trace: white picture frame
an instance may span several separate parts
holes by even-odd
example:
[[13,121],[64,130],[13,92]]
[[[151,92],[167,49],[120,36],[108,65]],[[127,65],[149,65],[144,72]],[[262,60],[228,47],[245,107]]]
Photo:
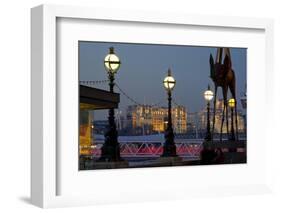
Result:
[[[44,208],[51,207],[85,205],[104,203],[129,202],[136,202],[146,200],[159,200],[185,198],[197,196],[262,193],[271,191],[271,182],[272,174],[270,162],[270,149],[269,145],[270,133],[269,125],[265,125],[265,134],[256,147],[250,150],[253,154],[253,160],[246,166],[237,165],[232,167],[226,166],[197,167],[191,171],[196,174],[189,178],[192,183],[186,184],[187,173],[181,168],[141,169],[135,169],[119,171],[110,171],[94,173],[83,173],[83,181],[87,180],[95,174],[102,185],[108,177],[114,177],[120,181],[129,184],[125,189],[115,188],[115,184],[111,184],[112,193],[104,193],[101,188],[96,194],[87,194],[82,190],[78,194],[70,192],[79,190],[78,182],[70,182],[75,180],[68,176],[68,181],[60,178],[60,174],[65,165],[58,165],[61,158],[57,143],[58,139],[57,124],[59,116],[57,112],[58,107],[58,91],[61,81],[57,79],[58,62],[58,42],[57,37],[60,30],[58,24],[59,19],[70,20],[76,20],[99,21],[100,26],[104,22],[112,22],[120,24],[132,23],[146,27],[146,23],[164,27],[167,34],[177,27],[195,27],[194,31],[202,30],[217,29],[222,31],[235,32],[243,31],[260,33],[259,38],[263,45],[262,51],[259,56],[261,60],[260,76],[255,80],[262,83],[262,88],[256,83],[251,84],[249,92],[249,109],[258,100],[253,97],[251,101],[252,88],[260,92],[261,98],[265,98],[264,103],[259,103],[259,107],[251,114],[264,112],[265,108],[272,113],[274,101],[270,91],[274,89],[273,80],[273,21],[269,19],[258,19],[252,18],[207,16],[199,15],[155,13],[143,11],[124,11],[108,9],[65,6],[42,5],[31,9],[31,20],[32,28],[31,33],[32,79],[31,128],[32,132],[31,155],[31,200],[33,204]],[[233,180],[226,182],[221,181],[214,184],[202,184],[200,177],[207,172],[219,172],[221,169],[226,173],[246,173],[245,178],[237,178],[237,182]],[[155,180],[151,178],[158,174],[165,177],[172,173],[171,177],[180,176],[175,185],[169,184],[163,189],[156,184],[148,187],[142,185],[134,191],[131,186],[135,183],[128,177],[135,177],[135,182],[142,180]],[[67,182],[65,187],[72,187],[64,194],[59,192],[60,184]],[[252,115],[249,121],[252,133],[261,127],[251,121]],[[265,124],[270,124],[272,117],[264,114],[262,119]],[[261,153],[263,145],[267,151],[260,159],[253,152]],[[251,183],[252,177],[249,172],[254,171],[253,175],[259,176]],[[256,140],[256,136],[249,134],[249,141]],[[249,64],[251,70],[253,61],[250,57]],[[147,42],[153,39],[147,35]],[[228,44],[236,43],[233,35],[233,41]],[[162,42],[168,42],[166,37]],[[129,38],[123,37],[124,41]],[[123,40],[121,35],[119,41]]]

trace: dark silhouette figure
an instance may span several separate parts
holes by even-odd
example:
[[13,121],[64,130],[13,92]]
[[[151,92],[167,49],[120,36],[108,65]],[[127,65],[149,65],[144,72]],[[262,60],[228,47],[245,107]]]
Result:
[[[226,115],[226,119],[227,135],[229,139],[228,120],[228,97],[227,99],[228,90],[229,88],[233,99],[234,98],[235,99],[235,103],[236,135],[236,140],[238,140],[238,130],[237,111],[236,88],[236,80],[234,71],[232,68],[232,64],[231,59],[230,52],[229,48],[217,48],[217,51],[216,62],[214,62],[212,54],[211,53],[209,61],[210,65],[210,77],[214,83],[215,87],[214,106],[213,120],[212,131],[212,136],[214,133],[215,120],[216,110],[217,88],[220,87],[222,88],[223,96],[223,110],[221,126],[220,137],[220,141],[222,141],[222,131],[225,117]],[[225,57],[222,65],[221,61],[222,63],[222,53],[224,49]]]

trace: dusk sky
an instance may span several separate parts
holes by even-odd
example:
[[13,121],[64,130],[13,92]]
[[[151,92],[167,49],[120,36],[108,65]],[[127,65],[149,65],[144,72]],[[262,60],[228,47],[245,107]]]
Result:
[[[167,106],[167,95],[163,85],[163,79],[166,77],[168,68],[172,69],[172,75],[176,80],[176,85],[172,94],[173,99],[177,104],[186,106],[187,112],[198,112],[206,106],[203,94],[209,84],[214,92],[214,85],[210,77],[209,57],[212,53],[215,60],[216,48],[210,47],[182,46],[169,45],[139,44],[88,42],[79,42],[79,76],[81,81],[90,81],[107,80],[107,75],[103,63],[105,57],[109,51],[109,47],[113,46],[116,54],[120,58],[121,62],[120,68],[115,76],[116,82],[122,90],[139,103],[148,104],[155,104],[161,102],[161,106]],[[244,48],[231,48],[232,66],[236,76],[236,88],[237,98],[240,98],[241,93],[245,93],[246,77],[246,54],[247,50]],[[115,86],[115,92],[120,93],[120,101],[119,108],[125,116],[127,106],[134,104],[129,100]],[[107,115],[104,110],[100,112],[95,112],[96,119],[106,119]],[[96,84],[95,87],[108,90],[108,83]],[[221,87],[218,90],[218,97],[222,98]],[[240,100],[237,108],[241,108]],[[231,96],[229,91],[228,97]]]

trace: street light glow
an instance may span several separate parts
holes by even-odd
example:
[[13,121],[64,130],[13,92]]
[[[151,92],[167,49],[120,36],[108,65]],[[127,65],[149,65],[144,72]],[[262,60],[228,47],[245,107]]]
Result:
[[115,74],[118,70],[120,66],[121,63],[119,58],[114,52],[114,48],[112,47],[110,47],[110,51],[108,55],[107,54],[104,60],[104,65],[106,69],[109,73]]
[[232,99],[229,99],[228,103],[229,107],[234,108],[236,103],[234,98],[230,98]]
[[210,86],[208,86],[208,91],[207,89],[204,93],[204,96],[205,100],[209,102],[210,101],[213,99],[214,95],[212,91],[210,90]]
[[175,79],[171,76],[171,71],[169,68],[168,72],[168,76],[166,77],[165,78],[163,82],[164,86],[167,90],[172,90],[174,87],[176,83]]

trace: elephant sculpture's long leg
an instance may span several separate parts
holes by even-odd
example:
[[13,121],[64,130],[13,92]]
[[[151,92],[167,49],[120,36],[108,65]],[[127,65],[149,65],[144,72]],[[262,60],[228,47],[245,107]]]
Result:
[[217,86],[215,86],[215,91],[214,102],[213,107],[214,105],[213,110],[214,110],[213,115],[212,132],[212,139],[213,141],[214,133],[215,124],[216,112],[216,105],[217,91]]
[[235,101],[235,121],[236,125],[235,123],[236,127],[236,141],[238,141],[239,140],[238,135],[238,124],[237,111],[237,107],[236,98]]
[[222,141],[222,135],[223,125],[225,116],[225,112],[226,106],[224,102],[224,104],[222,116],[221,126],[220,133],[220,141]]
[[230,89],[232,96],[233,99],[234,97],[235,101],[235,126],[236,140],[238,140],[238,126],[237,111],[237,107],[236,92],[236,82],[235,84],[236,80],[235,75],[233,72],[234,78],[230,85]]
[[228,104],[227,100],[228,86],[224,86],[223,91],[224,106],[224,110],[227,110],[225,111],[226,117],[226,126],[227,134],[227,138],[229,138],[229,134],[228,121]]
[[227,138],[229,138],[229,125],[228,112],[228,104],[226,104],[226,124],[227,130],[226,128],[227,132]]

